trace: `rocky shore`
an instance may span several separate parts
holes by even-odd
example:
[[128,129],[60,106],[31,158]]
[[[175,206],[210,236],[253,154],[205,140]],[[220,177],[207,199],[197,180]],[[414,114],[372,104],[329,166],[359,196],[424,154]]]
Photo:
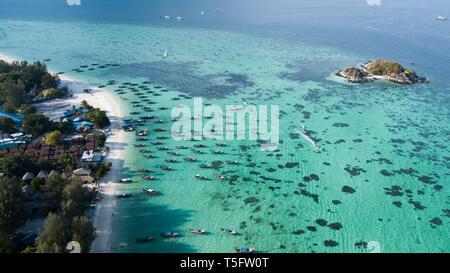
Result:
[[406,69],[401,65],[397,63],[391,61],[385,60],[373,60],[361,65],[361,68],[353,67],[344,69],[338,72],[336,75],[345,78],[350,82],[357,83],[362,83],[369,82],[374,80],[381,79],[401,84],[427,83],[428,79],[423,77],[419,77],[413,70]]

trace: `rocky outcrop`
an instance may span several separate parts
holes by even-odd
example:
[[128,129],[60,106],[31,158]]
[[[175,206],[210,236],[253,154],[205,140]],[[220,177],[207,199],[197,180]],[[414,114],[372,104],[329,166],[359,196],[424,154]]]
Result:
[[367,74],[362,71],[362,70],[358,68],[353,67],[351,68],[347,68],[338,72],[337,75],[341,77],[345,78],[349,81],[355,83],[363,83],[367,82],[371,80],[367,75]]
[[351,82],[358,83],[362,83],[367,82],[378,79],[382,79],[393,82],[401,84],[427,83],[428,79],[423,77],[419,77],[413,70],[406,69],[401,65],[397,63],[391,61],[385,60],[373,60],[361,65],[361,69],[356,67],[348,68],[342,70],[337,73],[337,75],[346,79]]

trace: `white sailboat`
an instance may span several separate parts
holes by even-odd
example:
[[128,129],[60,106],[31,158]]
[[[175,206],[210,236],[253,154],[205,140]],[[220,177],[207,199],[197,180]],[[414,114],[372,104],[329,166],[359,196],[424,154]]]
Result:
[[163,60],[167,58],[168,54],[167,53],[167,49],[166,49],[163,55]]

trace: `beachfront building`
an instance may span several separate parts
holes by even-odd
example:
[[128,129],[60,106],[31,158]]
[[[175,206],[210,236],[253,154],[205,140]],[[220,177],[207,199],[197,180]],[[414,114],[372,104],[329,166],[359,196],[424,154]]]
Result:
[[95,152],[92,150],[88,150],[90,151],[84,151],[81,160],[82,163],[89,163],[95,165],[95,166],[99,164],[102,160],[102,154],[99,152]]
[[74,122],[73,125],[76,131],[79,132],[86,132],[92,130],[92,129],[94,125],[92,122],[88,121],[82,121],[80,122]]
[[84,168],[81,168],[77,169],[72,172],[73,174],[72,178],[80,178],[83,183],[91,183],[95,182],[95,178],[93,177],[92,172],[90,169]]

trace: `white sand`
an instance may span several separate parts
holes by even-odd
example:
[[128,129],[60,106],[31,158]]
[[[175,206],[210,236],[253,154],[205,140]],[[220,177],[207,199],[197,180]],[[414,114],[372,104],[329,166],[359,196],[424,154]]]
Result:
[[[115,205],[116,200],[115,197],[117,189],[115,181],[119,180],[120,172],[123,167],[126,135],[122,128],[124,113],[119,101],[112,96],[108,91],[83,84],[63,75],[59,75],[61,79],[61,86],[67,86],[74,95],[69,98],[59,99],[37,104],[37,109],[49,115],[49,117],[57,121],[64,111],[71,108],[71,105],[79,106],[81,101],[85,100],[91,105],[107,112],[111,122],[110,128],[112,133],[107,139],[106,145],[111,148],[106,160],[112,162],[111,170],[100,182],[101,201],[97,203],[93,220],[93,224],[96,230],[96,238],[92,245],[91,252],[110,252],[112,229],[114,219]],[[0,60],[4,60],[11,63],[14,59],[0,54]],[[84,89],[91,89],[93,93],[89,94],[83,92]]]

